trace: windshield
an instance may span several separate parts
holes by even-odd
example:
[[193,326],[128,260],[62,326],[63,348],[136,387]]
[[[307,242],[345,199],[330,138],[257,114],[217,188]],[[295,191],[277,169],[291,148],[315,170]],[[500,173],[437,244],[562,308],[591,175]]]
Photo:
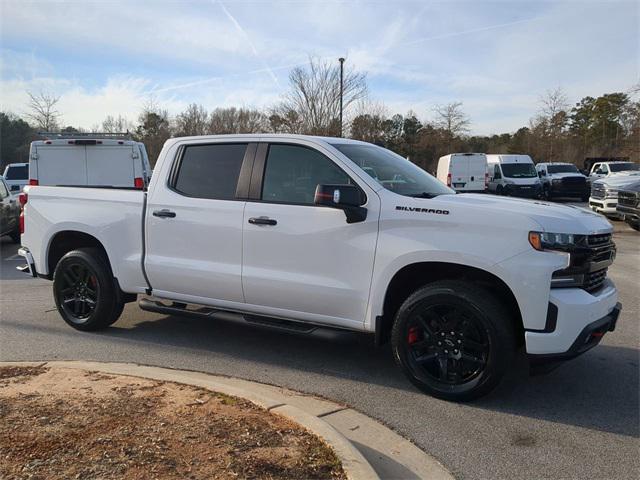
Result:
[[527,163],[502,163],[501,166],[504,177],[515,178],[524,178],[537,177],[537,173],[533,164]]
[[614,172],[631,171],[640,170],[640,164],[638,164],[631,162],[626,162],[622,163],[613,163],[609,164],[610,171]]
[[566,164],[568,165],[548,165],[547,169],[549,174],[556,173],[579,173],[577,168],[576,166],[571,164]]
[[429,198],[444,194],[455,194],[453,190],[447,187],[438,180],[408,160],[386,149],[372,145],[350,144],[334,144],[333,146],[364,170],[367,174],[379,183],[386,189],[398,194],[406,196]]
[[28,166],[26,165],[24,166],[11,166],[7,167],[7,171],[5,177],[8,180],[24,180],[28,179]]

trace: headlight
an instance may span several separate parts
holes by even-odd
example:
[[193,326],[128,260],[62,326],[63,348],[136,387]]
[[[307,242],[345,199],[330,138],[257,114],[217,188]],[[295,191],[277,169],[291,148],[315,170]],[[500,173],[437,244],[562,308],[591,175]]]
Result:
[[616,189],[612,189],[606,188],[605,191],[605,196],[608,197],[617,198],[618,194],[618,190]]
[[585,239],[585,235],[578,235],[561,233],[537,232],[529,232],[529,242],[534,249],[541,251],[546,250],[569,251],[582,244]]

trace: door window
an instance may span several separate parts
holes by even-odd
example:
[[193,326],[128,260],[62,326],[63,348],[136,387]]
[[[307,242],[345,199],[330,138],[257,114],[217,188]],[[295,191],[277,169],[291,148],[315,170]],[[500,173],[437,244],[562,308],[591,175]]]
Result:
[[501,175],[500,167],[497,163],[494,167],[494,178],[497,179],[501,179],[502,176]]
[[265,169],[261,199],[268,202],[313,205],[316,188],[318,184],[348,184],[352,183],[348,175],[327,157],[315,150],[301,146],[272,144],[269,148]]
[[173,183],[173,189],[184,195],[192,197],[223,200],[231,200],[235,199],[238,180],[246,149],[248,144],[214,144],[212,145],[192,145],[186,147],[181,159],[176,177]]

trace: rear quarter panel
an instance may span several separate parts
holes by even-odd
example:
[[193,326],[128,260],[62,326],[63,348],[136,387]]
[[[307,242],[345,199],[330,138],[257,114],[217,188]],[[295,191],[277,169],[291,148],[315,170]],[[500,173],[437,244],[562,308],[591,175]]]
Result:
[[22,236],[22,245],[29,248],[34,258],[37,272],[41,274],[50,274],[47,259],[51,242],[57,233],[67,231],[75,231],[88,234],[96,238],[105,248],[114,274],[125,292],[144,292],[146,285],[141,268],[142,248],[142,212],[145,192],[134,190],[37,186],[39,187],[25,187],[29,197],[25,210],[25,232]]

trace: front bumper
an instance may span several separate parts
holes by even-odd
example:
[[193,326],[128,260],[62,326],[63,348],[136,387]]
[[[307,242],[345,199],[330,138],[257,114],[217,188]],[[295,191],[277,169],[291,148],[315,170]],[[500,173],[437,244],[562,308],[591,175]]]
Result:
[[575,185],[557,184],[550,183],[549,186],[550,192],[554,195],[558,196],[573,197],[581,197],[588,196],[590,192],[590,187],[588,184],[580,185],[582,184]]
[[595,212],[604,214],[608,216],[617,216],[621,215],[617,211],[617,198],[599,198],[589,197],[589,207]]
[[640,211],[637,207],[623,206],[618,204],[616,208],[618,214],[624,217],[625,221],[631,223],[636,224],[640,223]]
[[37,276],[36,268],[35,267],[35,263],[32,255],[28,248],[24,247],[20,247],[18,251],[18,255],[24,257],[27,263],[23,265],[16,267],[16,269],[24,273],[26,273],[33,277]]
[[586,351],[597,344],[603,335],[591,335],[594,332],[603,334],[614,327],[621,307],[618,301],[618,293],[611,279],[606,279],[601,289],[594,293],[590,293],[578,288],[559,288],[551,289],[550,295],[547,327],[543,330],[531,330],[525,331],[526,350],[529,355],[535,358],[565,359],[574,357]]
[[507,184],[504,188],[507,195],[516,197],[531,198],[536,198],[540,197],[541,189],[540,185],[526,185],[524,186],[511,184]]

